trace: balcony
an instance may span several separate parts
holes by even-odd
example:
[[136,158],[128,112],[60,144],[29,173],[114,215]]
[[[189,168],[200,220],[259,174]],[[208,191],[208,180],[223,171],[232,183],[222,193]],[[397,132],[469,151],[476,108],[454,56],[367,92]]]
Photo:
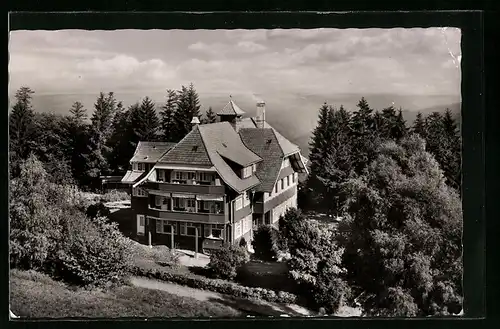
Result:
[[154,209],[150,207],[147,215],[154,217],[164,219],[182,221],[188,221],[201,223],[216,224],[223,224],[227,222],[225,213],[214,214],[216,213],[199,213],[183,211],[169,211]]
[[167,192],[189,193],[198,194],[202,194],[219,195],[221,196],[225,194],[225,187],[222,185],[200,184],[201,183],[193,184],[194,183],[189,184],[189,181],[186,181],[186,184],[183,184],[179,181],[175,182],[147,182],[144,187],[147,189],[162,191]]

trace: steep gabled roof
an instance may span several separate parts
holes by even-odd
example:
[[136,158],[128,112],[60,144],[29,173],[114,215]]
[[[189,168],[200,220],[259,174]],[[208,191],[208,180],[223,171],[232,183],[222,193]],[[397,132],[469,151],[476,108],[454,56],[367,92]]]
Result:
[[256,174],[261,183],[257,188],[257,191],[264,192],[271,192],[279,174],[283,160],[284,155],[279,144],[275,134],[271,128],[258,129],[254,128],[240,128],[239,133],[244,144],[252,151],[260,156],[263,160],[258,166]]
[[164,155],[159,159],[158,163],[173,164],[189,164],[207,166],[211,166],[212,164],[206,148],[199,130],[199,125],[192,130],[178,143]]
[[246,113],[240,108],[231,100],[224,106],[224,107],[222,110],[217,113],[217,115],[233,115],[240,116]]
[[[264,128],[271,128],[275,135],[279,145],[281,149],[285,156],[295,153],[300,151],[299,147],[291,142],[283,136],[275,129],[266,122],[264,122]],[[237,125],[240,129],[243,128],[256,128],[255,118],[245,118],[238,122],[237,121]]]
[[137,162],[154,163],[159,160],[159,158],[169,150],[176,145],[176,143],[166,142],[148,142],[140,141],[137,146],[133,156],[130,162]]
[[256,176],[252,176],[242,180],[233,170],[223,158],[225,158],[243,166],[247,166],[262,160],[259,156],[254,153],[245,146],[240,137],[233,128],[229,122],[220,122],[218,123],[208,124],[199,126],[199,131],[211,161],[223,181],[236,191],[240,193],[261,183]]

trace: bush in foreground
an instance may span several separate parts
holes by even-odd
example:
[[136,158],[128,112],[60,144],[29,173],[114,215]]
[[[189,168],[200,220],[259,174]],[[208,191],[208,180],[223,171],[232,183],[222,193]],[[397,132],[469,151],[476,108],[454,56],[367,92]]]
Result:
[[10,256],[11,268],[34,269],[47,272],[56,277],[72,283],[83,285],[106,285],[113,281],[120,282],[126,274],[129,252],[123,236],[114,224],[108,223],[107,219],[102,217],[88,218],[82,210],[80,196],[77,190],[51,183],[41,162],[31,155],[21,166],[20,176],[11,182],[10,209],[9,209],[11,233],[10,238],[11,245]]
[[265,261],[269,261],[276,260],[279,253],[279,249],[278,245],[279,241],[279,233],[275,228],[270,225],[262,225],[255,231],[253,240],[252,244],[254,251],[254,255],[258,258]]
[[79,285],[93,285],[98,286],[121,283],[128,274],[130,263],[130,249],[125,237],[118,230],[116,224],[108,222],[106,218],[100,217],[89,219],[79,213],[66,222],[63,229],[64,238],[59,249],[52,260],[52,273],[67,282]]
[[246,249],[238,246],[230,246],[228,247],[223,247],[213,252],[210,258],[210,263],[206,266],[209,272],[214,278],[227,279],[232,280],[237,276],[237,272],[240,267],[249,261],[249,255]]

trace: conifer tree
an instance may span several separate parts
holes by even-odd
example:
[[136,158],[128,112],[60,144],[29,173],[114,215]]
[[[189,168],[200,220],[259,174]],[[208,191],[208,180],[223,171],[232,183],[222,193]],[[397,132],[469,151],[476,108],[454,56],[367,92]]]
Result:
[[89,132],[88,151],[85,156],[86,174],[89,183],[97,183],[97,179],[101,175],[109,172],[109,165],[108,160],[111,155],[111,149],[108,143],[108,141],[112,133],[112,123],[117,110],[122,108],[121,102],[119,103],[114,96],[114,92],[109,92],[107,95],[101,92],[94,105],[95,110],[94,111],[91,118],[91,126]]
[[168,88],[167,93],[167,100],[164,106],[162,111],[160,112],[161,120],[161,128],[163,135],[163,140],[170,142],[174,141],[174,116],[176,112],[177,108],[177,100],[178,96],[176,91]]
[[19,165],[21,160],[26,159],[34,148],[36,130],[34,124],[34,112],[32,106],[32,96],[35,92],[28,87],[23,86],[16,92],[15,96],[16,102],[13,107],[12,111],[9,116],[9,144],[10,166],[11,176],[15,177],[19,172]]
[[215,123],[217,120],[217,116],[215,112],[213,110],[211,106],[210,106],[208,110],[207,110],[205,114],[206,118],[205,119],[205,123]]
[[85,120],[87,119],[87,111],[84,107],[82,103],[78,101],[77,101],[72,105],[72,109],[71,107],[70,112],[74,120],[79,124],[80,124]]
[[139,111],[134,111],[131,118],[132,122],[133,129],[138,141],[155,141],[157,138],[157,131],[160,124],[155,108],[155,104],[149,97],[145,97],[139,107]]
[[425,139],[426,134],[425,129],[425,122],[424,120],[421,112],[418,112],[415,120],[412,127],[412,132],[418,134],[423,138]]
[[446,148],[445,153],[445,159],[443,162],[443,170],[446,176],[448,185],[456,189],[460,194],[461,190],[461,140],[456,121],[453,117],[451,111],[447,108],[443,116],[444,144]]
[[192,83],[188,87],[182,86],[180,91],[178,95],[177,108],[175,113],[173,117],[174,126],[173,127],[173,141],[176,142],[180,141],[185,136],[190,132],[191,128],[191,122],[194,116],[200,117],[200,104],[198,95]]
[[406,122],[404,119],[402,112],[402,111],[401,107],[398,111],[397,115],[394,117],[394,121],[391,128],[391,138],[396,141],[398,141],[407,135],[407,131]]
[[339,216],[346,200],[346,196],[342,194],[341,186],[349,179],[355,176],[353,168],[352,153],[350,138],[350,114],[341,106],[339,110],[332,109],[331,113],[330,132],[330,136],[328,150],[323,161],[323,167],[318,176],[319,181],[322,183],[324,188],[321,191],[325,194],[319,199],[323,201],[323,206],[330,214]]
[[357,174],[361,174],[366,166],[375,156],[375,145],[378,143],[373,116],[373,111],[364,97],[357,103],[358,110],[354,112],[351,122],[351,135],[353,146],[353,162],[354,168]]

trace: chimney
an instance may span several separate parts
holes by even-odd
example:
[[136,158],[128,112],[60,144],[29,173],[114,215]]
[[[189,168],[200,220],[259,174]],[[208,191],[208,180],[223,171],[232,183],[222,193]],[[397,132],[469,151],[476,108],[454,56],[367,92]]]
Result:
[[260,101],[258,102],[257,103],[257,107],[256,122],[257,128],[264,128],[265,118],[265,103],[264,101]]
[[191,122],[192,128],[193,129],[200,124],[200,121],[198,117],[194,116]]

